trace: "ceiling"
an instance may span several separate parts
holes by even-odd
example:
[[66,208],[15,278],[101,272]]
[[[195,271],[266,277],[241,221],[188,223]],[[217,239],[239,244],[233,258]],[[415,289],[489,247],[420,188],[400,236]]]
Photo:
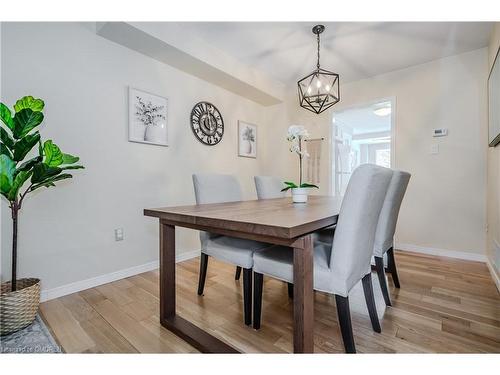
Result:
[[[325,32],[321,35],[321,67],[341,74],[341,82],[350,82],[480,48],[487,46],[492,24],[477,22],[349,22],[327,23]],[[313,23],[295,22],[250,23],[234,22],[194,22],[181,24],[185,37],[194,36],[282,82],[286,85],[293,85],[298,80],[312,71],[316,64],[316,40],[311,31]]]
[[379,116],[374,113],[374,109],[382,107],[391,107],[391,102],[382,102],[369,104],[365,106],[334,112],[335,125],[348,126],[352,131],[353,135],[357,135],[369,133],[383,132],[391,130],[391,115],[383,116]]

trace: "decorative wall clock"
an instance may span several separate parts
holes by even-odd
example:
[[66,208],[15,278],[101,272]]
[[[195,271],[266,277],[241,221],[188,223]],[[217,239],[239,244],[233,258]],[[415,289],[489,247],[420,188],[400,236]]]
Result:
[[212,146],[220,142],[223,136],[224,130],[224,124],[222,116],[217,108],[212,104],[208,102],[199,102],[193,107],[190,118],[192,130],[195,136],[201,143]]

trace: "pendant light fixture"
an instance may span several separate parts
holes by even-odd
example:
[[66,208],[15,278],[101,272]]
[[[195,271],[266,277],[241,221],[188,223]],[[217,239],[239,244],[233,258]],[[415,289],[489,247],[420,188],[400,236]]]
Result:
[[335,104],[340,101],[339,75],[330,71],[320,68],[320,35],[325,29],[325,25],[317,25],[313,27],[312,31],[317,37],[317,65],[314,71],[302,79],[298,81],[298,86],[299,102],[300,106],[314,113],[318,114],[333,106]]

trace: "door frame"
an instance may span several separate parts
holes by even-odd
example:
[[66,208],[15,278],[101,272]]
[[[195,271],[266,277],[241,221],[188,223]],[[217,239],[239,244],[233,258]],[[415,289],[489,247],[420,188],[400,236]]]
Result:
[[395,149],[397,132],[396,131],[397,96],[389,96],[387,97],[383,97],[357,103],[358,104],[348,105],[331,112],[330,127],[329,134],[330,132],[329,153],[329,191],[330,195],[334,195],[335,181],[333,181],[334,175],[333,171],[334,155],[335,150],[333,145],[335,134],[333,120],[337,112],[362,108],[369,107],[381,102],[391,102],[391,132],[390,130],[391,138],[391,168],[393,169],[397,166],[396,159],[396,154]]

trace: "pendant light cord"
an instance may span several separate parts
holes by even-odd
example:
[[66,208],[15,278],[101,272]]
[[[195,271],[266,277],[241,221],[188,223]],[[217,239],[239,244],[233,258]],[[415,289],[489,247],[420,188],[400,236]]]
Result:
[[319,71],[320,67],[320,35],[321,34],[317,33],[317,68]]

